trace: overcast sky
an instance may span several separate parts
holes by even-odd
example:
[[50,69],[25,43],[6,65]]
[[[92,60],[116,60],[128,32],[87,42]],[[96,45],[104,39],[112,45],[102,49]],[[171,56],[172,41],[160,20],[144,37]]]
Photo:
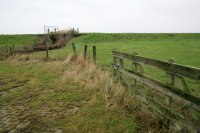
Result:
[[56,25],[60,28],[79,27],[80,32],[130,32],[134,33],[165,32],[200,32],[200,0],[0,0],[0,34],[32,33],[43,33],[43,25]]

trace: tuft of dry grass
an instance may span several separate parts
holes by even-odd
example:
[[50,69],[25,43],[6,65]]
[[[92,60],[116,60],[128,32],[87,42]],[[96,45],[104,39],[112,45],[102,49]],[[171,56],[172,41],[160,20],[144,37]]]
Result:
[[50,57],[46,58],[46,57],[41,58],[36,56],[32,56],[29,54],[16,54],[11,56],[10,56],[5,60],[9,61],[13,61],[11,62],[18,61],[22,61],[35,62],[50,61],[59,61],[54,58]]
[[121,108],[125,108],[130,112],[128,113],[132,113],[136,115],[136,119],[140,126],[138,126],[138,130],[153,132],[157,131],[161,131],[165,132],[164,129],[161,129],[159,123],[159,118],[151,112],[145,111],[142,110],[141,103],[138,101],[136,99],[131,91],[132,90],[128,90],[119,82],[114,82],[109,71],[103,69],[97,65],[93,64],[93,62],[87,60],[86,62],[84,59],[83,54],[79,55],[81,56],[75,57],[71,54],[63,63],[66,65],[70,65],[71,69],[71,71],[64,71],[62,79],[64,81],[67,79],[71,78],[75,82],[77,82],[85,86],[85,88],[96,91],[97,93],[99,92],[102,97],[106,102],[107,107],[115,108],[116,106],[120,106]]
[[9,56],[7,59],[8,61],[13,60],[23,61],[27,61],[31,58],[30,57],[28,54],[17,54],[13,56]]
[[102,93],[104,94],[102,96],[105,98],[107,106],[116,105],[116,103],[122,102],[123,97],[125,94],[125,88],[119,83],[114,83],[112,79],[111,78],[110,74],[108,71],[104,70],[97,65],[94,64],[90,61],[85,61],[83,56],[82,54],[75,59],[73,55],[69,56],[63,63],[72,67],[71,71],[65,71],[62,79],[63,81],[70,78],[74,80],[74,82],[78,82],[85,86],[86,88],[95,90]]

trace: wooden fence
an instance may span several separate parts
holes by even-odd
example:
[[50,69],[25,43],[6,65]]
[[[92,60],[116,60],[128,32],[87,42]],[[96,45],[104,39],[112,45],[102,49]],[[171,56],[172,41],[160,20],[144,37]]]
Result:
[[[199,83],[200,79],[200,69],[198,68],[190,67],[174,63],[174,60],[170,60],[167,62],[148,58],[140,56],[136,54],[131,54],[120,52],[114,50],[112,51],[113,57],[113,61],[112,66],[114,75],[119,79],[126,83],[127,87],[132,88],[137,98],[153,109],[161,114],[165,116],[165,124],[170,128],[174,127],[178,128],[182,131],[191,132],[200,132],[200,98],[192,94],[186,82],[185,77],[190,79],[195,80]],[[156,68],[162,70],[166,73],[166,83],[154,79],[150,77],[144,73],[144,66],[148,66],[152,68]],[[200,89],[199,87],[195,89]]]
[[46,51],[46,57],[47,59],[49,55],[48,50],[51,50],[61,48],[65,46],[66,46],[66,42],[67,42],[74,37],[74,31],[69,31],[66,33],[54,33],[44,34],[40,41],[36,42],[33,44],[29,46],[15,47],[14,44],[10,46],[6,45],[5,46],[4,48],[0,48],[0,60],[2,59],[6,59],[8,57],[17,53],[19,54],[23,54],[35,52],[40,51]]
[[[96,64],[96,46],[92,46],[92,51],[93,63]],[[73,53],[74,53],[74,57],[77,57],[77,52],[76,45],[73,41],[72,45]],[[84,53],[83,57],[84,55],[84,60],[88,59],[87,58],[87,52],[88,46],[86,45],[84,45],[84,48],[83,55]]]

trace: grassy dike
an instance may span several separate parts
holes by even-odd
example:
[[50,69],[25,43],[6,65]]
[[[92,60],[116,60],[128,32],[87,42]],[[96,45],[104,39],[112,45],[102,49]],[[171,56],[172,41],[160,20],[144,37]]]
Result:
[[[104,65],[108,66],[112,60],[112,50],[115,49],[126,52],[133,53],[137,52],[139,55],[147,57],[166,61],[171,58],[175,58],[177,63],[188,65],[196,67],[200,67],[199,55],[200,49],[200,34],[131,34],[125,34],[93,33],[89,33],[87,34],[83,34],[79,37],[73,39],[65,48],[56,50],[50,51],[50,57],[58,59],[65,59],[68,54],[72,52],[71,42],[75,42],[77,44],[77,48],[78,52],[83,52],[84,45],[88,45],[88,55],[91,59],[92,51],[92,46],[95,45],[97,46],[97,51],[98,63]],[[41,57],[46,54],[40,52],[38,53],[34,53],[33,56],[37,57]]]
[[3,48],[1,49],[5,48],[6,45],[11,46],[14,44],[14,45],[16,48],[19,47],[28,46],[33,47],[31,46],[35,43],[33,42],[38,40],[43,36],[41,35],[28,35],[30,34],[24,35],[20,35],[20,34],[18,35],[0,35],[0,48]]
[[[88,59],[92,59],[92,46],[96,44],[97,52],[97,64],[109,68],[112,61],[112,49],[116,49],[123,52],[132,53],[137,53],[142,56],[146,57],[160,60],[167,61],[172,58],[176,60],[177,63],[181,64],[200,68],[200,54],[199,56],[200,50],[200,34],[141,34],[122,34],[100,33],[89,33],[87,34],[83,34],[79,37],[75,38],[69,42],[67,46],[61,49],[49,51],[49,54],[52,59],[64,60],[69,54],[73,52],[72,49],[71,42],[75,42],[78,53],[83,53],[84,45],[88,45],[88,51],[87,55]],[[144,67],[144,72],[153,78],[166,83],[166,73],[160,70],[145,66]],[[200,85],[199,81],[194,81],[187,79],[186,80],[194,95],[200,96]],[[38,52],[30,55],[29,58],[38,58],[40,59],[45,57],[45,52]]]
[[[0,132],[6,132],[10,131],[17,132],[102,132],[163,132],[166,130],[160,127],[160,120],[164,117],[154,116],[145,110],[141,110],[141,104],[131,94],[131,90],[127,90],[119,83],[114,83],[110,78],[110,72],[108,69],[112,60],[111,50],[116,49],[122,51],[131,53],[136,52],[140,55],[161,60],[167,60],[174,57],[178,63],[198,67],[200,67],[199,55],[200,49],[200,34],[102,34],[92,33],[90,34],[85,34],[72,40],[67,46],[61,49],[53,50],[49,51],[50,60],[44,61],[45,52],[37,52],[25,55],[17,55],[9,57],[8,59],[0,62]],[[73,52],[70,43],[76,42],[79,55],[83,50],[84,45],[88,45],[88,59],[91,59],[92,51],[92,46],[96,44],[97,50],[97,67],[89,62],[84,62],[81,55],[76,61],[69,55]],[[145,67],[145,73],[159,80],[165,82],[166,74],[160,71]],[[200,95],[199,90],[200,86],[199,82],[187,81],[195,95]]]
[[23,34],[25,35],[20,34],[18,35],[0,35],[0,55],[4,54],[4,55],[9,53],[10,51],[14,49],[14,50],[18,50],[26,47],[27,48],[32,48],[35,43],[36,42],[40,40],[42,36],[43,35],[35,35]]

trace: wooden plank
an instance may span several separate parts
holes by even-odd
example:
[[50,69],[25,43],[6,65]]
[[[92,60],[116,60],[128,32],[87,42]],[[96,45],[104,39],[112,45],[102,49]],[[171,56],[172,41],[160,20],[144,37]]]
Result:
[[9,46],[9,53],[11,56],[12,52],[12,48],[13,47]]
[[10,53],[9,52],[8,50],[8,46],[6,44],[6,54]]
[[12,45],[12,50],[15,55],[15,48],[13,43]]
[[49,51],[48,53],[49,49],[47,42],[45,45],[46,51],[46,58],[50,57],[49,56]]
[[134,62],[147,65],[161,69],[168,72],[183,76],[197,80],[200,80],[200,68],[198,68],[176,64],[168,62],[158,60],[144,57],[136,55],[129,55],[131,54],[115,51],[111,51],[113,52],[113,56],[120,58],[123,58],[128,59]]
[[73,41],[72,46],[75,57],[77,55],[76,48],[76,46],[74,42]]
[[179,125],[181,125],[186,127],[190,130],[188,131],[194,132],[200,130],[199,123],[195,123],[188,119],[183,117],[182,115],[178,114],[169,108],[165,106],[164,106],[160,103],[151,98],[146,98],[142,96],[137,95],[136,97],[146,104],[152,108],[156,111],[163,115],[172,121],[178,124]]
[[134,79],[135,79],[140,82],[145,84],[150,87],[152,88],[150,89],[156,89],[158,91],[162,92],[162,93],[174,98],[179,101],[180,101],[184,104],[189,106],[199,111],[200,111],[200,98],[194,96],[181,90],[176,88],[163,83],[146,76],[138,73],[126,68],[124,68],[121,66],[117,66],[113,65],[113,68],[116,69],[118,68],[118,71],[128,75],[129,76]]
[[93,61],[95,65],[96,63],[96,46],[93,46]]
[[87,56],[87,45],[85,45],[84,48],[84,60],[86,60]]

